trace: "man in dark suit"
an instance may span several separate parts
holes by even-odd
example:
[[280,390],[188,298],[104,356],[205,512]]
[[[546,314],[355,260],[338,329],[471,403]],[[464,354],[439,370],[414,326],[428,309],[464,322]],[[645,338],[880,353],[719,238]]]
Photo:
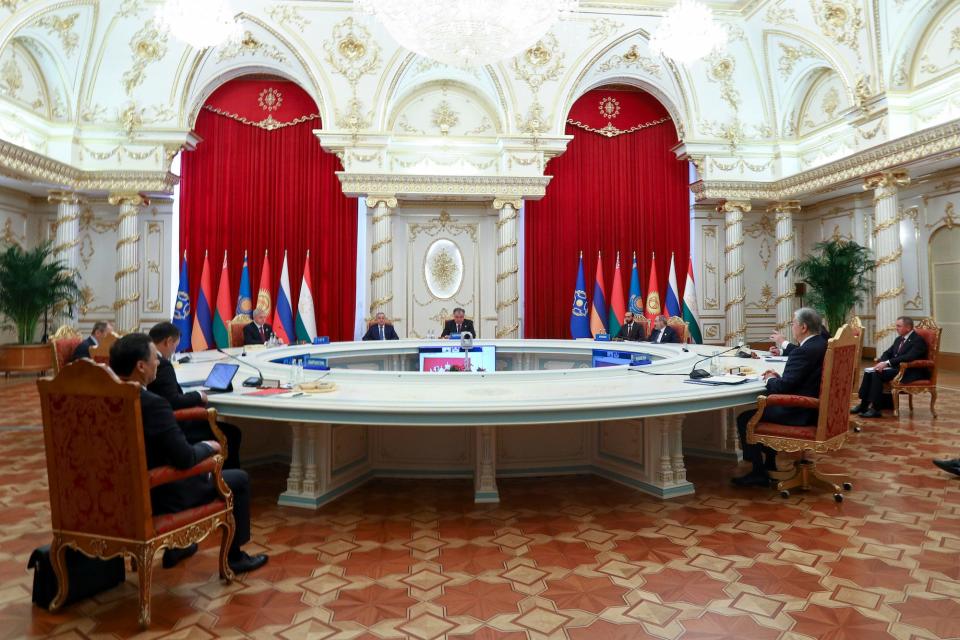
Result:
[[100,341],[114,331],[114,326],[112,322],[106,321],[99,321],[94,323],[91,334],[76,347],[70,359],[71,362],[80,358],[90,358],[90,348],[98,346]]
[[[154,380],[161,356],[149,336],[141,333],[132,333],[118,340],[110,350],[110,367],[121,379],[137,382],[141,385],[141,408],[144,433],[144,443],[148,468],[170,465],[178,469],[188,469],[214,453],[212,446],[204,441],[190,445],[175,420],[170,403],[145,388]],[[250,538],[249,478],[245,470],[223,470],[223,479],[233,492],[234,502],[233,513],[236,525],[235,535],[228,556],[228,561],[234,572],[243,573],[259,568],[267,562],[266,554],[251,556],[240,549]],[[218,496],[209,473],[159,486],[151,490],[152,509],[155,515],[179,512],[209,503]],[[164,553],[163,566],[168,568],[197,551],[195,544],[185,549],[169,550]]]
[[[910,317],[902,316],[896,320],[896,331],[898,335],[893,344],[878,358],[872,372],[864,373],[858,393],[860,404],[851,409],[851,414],[859,414],[865,418],[881,417],[881,404],[883,392],[883,384],[896,377],[901,363],[925,359],[928,352],[927,342],[913,331],[913,321]],[[906,370],[903,377],[903,382],[929,378],[929,371],[925,369],[911,369]]]
[[366,333],[362,338],[363,341],[378,340],[398,340],[399,338],[392,324],[387,323],[384,312],[378,312],[375,317],[375,322],[371,325]]
[[667,318],[663,314],[656,317],[654,330],[650,333],[649,342],[658,343],[680,343],[679,335],[667,324]]
[[[148,386],[148,390],[167,400],[174,411],[187,408],[206,406],[208,396],[201,390],[184,393],[178,382],[171,358],[175,352],[181,336],[179,328],[171,322],[160,322],[150,329],[149,335],[161,356],[155,379]],[[227,440],[227,455],[224,468],[235,469],[240,467],[239,452],[243,433],[235,425],[219,422],[218,426]],[[180,423],[187,440],[191,444],[203,441],[216,439],[207,421],[192,420]]]
[[[821,333],[821,318],[814,309],[802,308],[796,311],[791,325],[793,336],[798,346],[790,351],[782,375],[768,369],[763,375],[768,393],[798,395],[819,398],[823,361],[827,347],[827,341]],[[776,470],[776,452],[762,444],[746,444],[746,428],[749,421],[756,413],[756,408],[742,413],[737,418],[738,432],[744,459],[752,462],[752,469],[747,475],[733,478],[732,482],[738,486],[769,486],[769,471]],[[818,410],[773,406],[767,406],[762,417],[764,421],[793,426],[815,425],[818,418]]]
[[260,344],[264,344],[274,335],[271,325],[266,323],[266,311],[258,308],[253,311],[253,321],[249,323],[243,329],[244,345]]
[[453,319],[446,321],[441,334],[440,338],[448,338],[452,334],[462,334],[468,332],[475,338],[478,336],[473,324],[472,320],[465,319],[465,309],[458,307],[453,310]]
[[628,310],[624,315],[624,321],[615,339],[626,341],[641,341],[645,339],[645,332],[643,326],[639,323],[635,321],[633,313]]

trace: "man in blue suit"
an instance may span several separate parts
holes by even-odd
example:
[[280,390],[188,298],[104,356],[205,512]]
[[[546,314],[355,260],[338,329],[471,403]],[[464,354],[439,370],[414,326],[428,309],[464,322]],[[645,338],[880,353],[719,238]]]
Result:
[[371,325],[367,332],[362,338],[363,341],[376,340],[398,340],[399,338],[392,324],[387,323],[384,312],[378,312],[375,317],[375,323]]
[[[818,313],[810,308],[801,308],[795,312],[791,328],[797,346],[791,349],[782,375],[768,369],[763,375],[768,393],[797,395],[819,398],[823,362],[827,348],[827,341],[821,333],[822,321]],[[775,451],[761,444],[747,444],[746,439],[746,426],[756,412],[756,408],[740,414],[737,419],[738,432],[744,459],[753,463],[749,474],[731,479],[734,485],[741,486],[769,486],[769,471],[776,470]],[[792,426],[815,425],[818,419],[818,410],[789,407],[767,406],[762,417],[763,421]]]

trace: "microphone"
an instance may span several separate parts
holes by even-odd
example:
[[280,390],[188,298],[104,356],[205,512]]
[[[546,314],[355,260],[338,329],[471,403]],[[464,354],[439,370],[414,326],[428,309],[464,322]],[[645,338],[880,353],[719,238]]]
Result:
[[735,350],[739,350],[743,348],[743,343],[741,342],[735,346],[720,352],[720,353],[707,356],[695,362],[689,374],[689,379],[701,379],[711,377],[710,371],[695,368],[697,365],[710,359],[716,355],[718,356]]
[[239,358],[228,353],[219,347],[215,349],[220,353],[240,363],[253,369],[258,373],[257,377],[252,376],[243,381],[243,387],[253,387],[257,388],[262,386],[264,381],[264,377],[261,370],[247,361]]

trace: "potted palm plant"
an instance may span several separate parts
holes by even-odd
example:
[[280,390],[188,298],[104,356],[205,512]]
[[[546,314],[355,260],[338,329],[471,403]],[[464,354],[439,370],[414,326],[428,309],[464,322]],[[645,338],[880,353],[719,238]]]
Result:
[[808,285],[808,303],[823,315],[830,330],[835,331],[844,324],[855,305],[863,301],[872,288],[871,273],[876,266],[869,249],[854,242],[841,238],[836,238],[816,244],[813,251],[794,265],[791,270]]
[[0,317],[7,321],[4,328],[15,327],[18,342],[0,346],[0,371],[42,371],[52,367],[52,353],[47,345],[35,344],[38,323],[45,313],[55,308],[65,308],[70,312],[80,299],[81,291],[74,273],[62,261],[55,259],[50,241],[31,249],[25,250],[15,243],[0,252]]

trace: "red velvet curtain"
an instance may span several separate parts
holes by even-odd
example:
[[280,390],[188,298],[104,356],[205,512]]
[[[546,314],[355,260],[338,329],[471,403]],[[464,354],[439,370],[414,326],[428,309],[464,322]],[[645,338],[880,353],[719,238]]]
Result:
[[203,140],[194,151],[183,153],[180,204],[180,247],[188,252],[191,300],[197,300],[204,251],[209,251],[214,305],[219,284],[223,252],[228,250],[231,299],[237,300],[244,250],[248,251],[252,294],[255,303],[265,249],[269,250],[272,300],[276,302],[284,251],[287,251],[293,310],[295,314],[306,252],[310,248],[311,273],[318,334],[330,336],[334,340],[353,340],[354,330],[356,274],[357,202],[344,196],[335,172],[342,168],[336,156],[324,151],[312,131],[321,127],[316,105],[310,96],[294,83],[280,80],[238,80],[224,84],[213,94],[199,114],[194,130]]
[[[544,199],[526,203],[524,261],[524,336],[530,338],[570,338],[570,317],[579,253],[583,251],[588,296],[592,296],[598,249],[602,253],[607,303],[610,299],[616,253],[620,252],[625,301],[628,297],[632,253],[636,250],[642,291],[647,295],[651,253],[655,251],[661,303],[665,298],[671,251],[675,254],[678,286],[682,289],[686,274],[689,251],[689,163],[678,160],[671,150],[678,142],[675,126],[664,107],[649,94],[636,90],[608,90],[603,88],[586,93],[572,106],[565,132],[574,136],[565,153],[549,162],[546,173],[553,176]],[[650,125],[625,134],[630,129],[646,124]]]

